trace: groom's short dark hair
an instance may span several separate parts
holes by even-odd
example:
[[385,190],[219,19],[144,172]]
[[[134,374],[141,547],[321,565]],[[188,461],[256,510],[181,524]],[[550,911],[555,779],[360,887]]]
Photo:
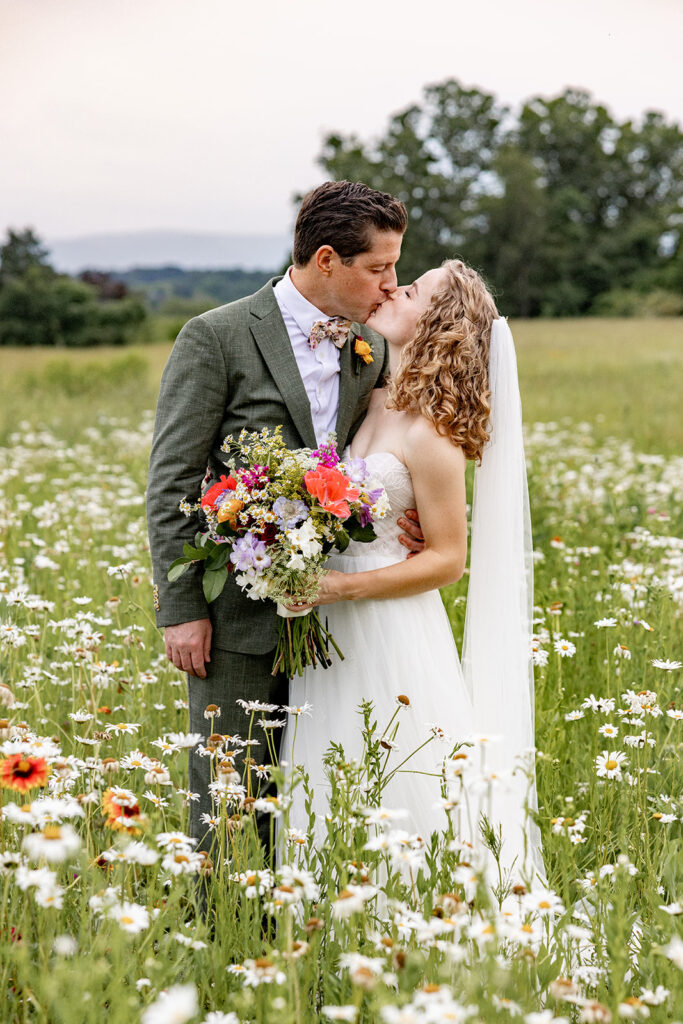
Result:
[[322,245],[330,245],[344,262],[351,262],[355,256],[371,248],[371,228],[386,231],[404,232],[407,226],[407,212],[403,203],[390,194],[375,190],[360,182],[328,181],[305,195],[297,218],[294,235],[293,256],[295,266],[305,266]]

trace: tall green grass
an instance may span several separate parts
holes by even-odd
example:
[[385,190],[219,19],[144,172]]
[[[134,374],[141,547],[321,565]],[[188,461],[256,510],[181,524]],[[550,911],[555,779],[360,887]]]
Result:
[[[683,451],[683,419],[680,414],[683,388],[683,318],[622,319],[589,319],[511,321],[516,343],[525,423],[580,420],[590,423],[597,440],[614,434],[631,439],[641,451],[669,454]],[[160,377],[172,342],[159,340],[153,343],[126,348],[65,351],[0,348],[0,441],[22,416],[22,410],[34,404],[38,390],[45,397],[40,410],[46,422],[94,412],[119,410],[122,415],[133,416],[154,405]],[[151,334],[157,338],[170,330],[169,324],[160,318]],[[80,387],[83,404],[81,409],[67,400]]]

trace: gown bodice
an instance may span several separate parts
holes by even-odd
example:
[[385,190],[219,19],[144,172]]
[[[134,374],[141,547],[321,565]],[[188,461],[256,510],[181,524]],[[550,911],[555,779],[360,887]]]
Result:
[[[364,457],[369,471],[378,484],[384,486],[390,505],[390,510],[384,518],[376,520],[374,524],[376,539],[370,543],[351,542],[343,555],[344,559],[369,556],[381,556],[383,560],[403,561],[407,550],[397,541],[402,529],[397,525],[397,518],[408,509],[415,506],[415,497],[410,473],[406,465],[390,452],[374,452]],[[347,449],[345,456],[349,454]]]

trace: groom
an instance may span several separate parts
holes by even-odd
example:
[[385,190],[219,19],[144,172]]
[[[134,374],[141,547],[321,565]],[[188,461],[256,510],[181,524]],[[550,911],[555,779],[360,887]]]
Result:
[[[277,618],[274,603],[249,600],[231,578],[211,606],[204,599],[200,565],[194,565],[174,584],[167,581],[167,569],[200,527],[196,513],[188,518],[178,509],[182,499],[197,500],[208,465],[211,484],[225,471],[220,448],[225,435],[282,425],[287,446],[316,448],[335,429],[340,452],[354,436],[388,361],[384,339],[363,325],[370,314],[397,289],[395,269],[407,223],[406,209],[399,200],[359,183],[327,182],[304,197],[295,227],[292,268],[251,295],[193,318],[181,329],[164,371],[158,402],[148,481],[147,516],[154,577],[154,602],[158,627],[164,627],[166,654],[175,666],[188,674],[190,729],[206,736],[209,731],[205,710],[210,703],[220,708],[220,720],[213,725],[223,734],[245,736],[248,719],[235,699],[286,705],[288,698],[288,678],[271,674],[277,637]],[[190,832],[206,850],[212,840],[203,816],[212,814],[209,758],[190,753],[189,788],[201,797],[190,805]],[[401,519],[406,548],[421,549],[419,526]],[[245,749],[256,766],[269,761],[261,728],[258,744]],[[258,822],[261,839],[267,847],[269,822],[264,814]]]

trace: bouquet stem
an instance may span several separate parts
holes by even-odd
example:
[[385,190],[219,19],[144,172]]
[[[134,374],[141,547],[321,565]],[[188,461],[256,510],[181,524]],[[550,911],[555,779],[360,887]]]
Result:
[[272,675],[276,675],[281,671],[289,677],[301,675],[307,666],[315,667],[319,664],[325,669],[331,664],[330,646],[343,661],[344,656],[327,627],[327,621],[323,625],[316,608],[304,616],[291,618],[280,618],[279,635]]

